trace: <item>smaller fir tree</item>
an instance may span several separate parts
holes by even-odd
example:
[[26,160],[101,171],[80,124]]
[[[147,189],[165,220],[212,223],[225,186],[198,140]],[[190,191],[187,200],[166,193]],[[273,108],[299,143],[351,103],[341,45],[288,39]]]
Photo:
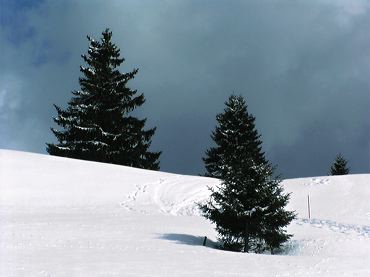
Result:
[[226,106],[224,113],[217,115],[218,125],[212,135],[216,146],[207,150],[204,160],[207,171],[206,175],[219,178],[221,183],[218,189],[212,190],[211,196],[208,202],[200,206],[204,216],[216,224],[216,229],[223,247],[229,250],[249,252],[250,251],[261,252],[268,249],[272,253],[291,237],[284,229],[296,215],[292,212],[284,211],[289,199],[289,194],[284,194],[279,179],[273,176],[273,167],[267,162],[261,149],[261,142],[260,137],[255,127],[255,118],[247,112],[247,106],[243,97],[232,95],[225,104]]
[[347,175],[349,172],[350,171],[348,167],[347,166],[347,162],[341,154],[339,153],[336,158],[334,162],[331,167],[330,171],[331,175]]

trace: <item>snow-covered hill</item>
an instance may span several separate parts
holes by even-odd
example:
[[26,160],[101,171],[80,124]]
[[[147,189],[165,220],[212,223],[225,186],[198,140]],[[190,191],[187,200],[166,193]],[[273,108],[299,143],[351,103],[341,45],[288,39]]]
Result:
[[[282,276],[370,276],[370,174],[294,179],[283,181],[285,190],[292,193],[288,209],[297,210],[298,218],[287,228],[295,236],[280,255],[262,255],[227,252],[213,248],[216,237],[212,224],[199,216],[195,203],[203,201],[210,194],[207,188],[218,185],[218,180],[194,176],[186,176],[76,160],[12,151],[0,150],[0,276],[8,277],[17,276],[83,277],[106,276]],[[307,201],[310,195],[311,219],[308,219]],[[204,235],[209,238],[206,248],[202,246]]]

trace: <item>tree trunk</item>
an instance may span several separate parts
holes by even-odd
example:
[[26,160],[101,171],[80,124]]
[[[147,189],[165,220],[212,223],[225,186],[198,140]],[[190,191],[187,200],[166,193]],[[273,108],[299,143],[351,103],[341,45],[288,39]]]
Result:
[[248,252],[249,250],[249,239],[248,226],[246,221],[245,225],[244,236],[244,252]]

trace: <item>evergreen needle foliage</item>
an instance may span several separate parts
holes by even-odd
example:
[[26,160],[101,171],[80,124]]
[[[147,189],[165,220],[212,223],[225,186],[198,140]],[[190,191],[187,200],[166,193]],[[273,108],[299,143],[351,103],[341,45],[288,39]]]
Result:
[[255,118],[247,112],[247,105],[242,96],[231,95],[222,114],[217,115],[218,124],[212,134],[216,146],[207,150],[204,160],[207,172],[207,176],[219,178],[222,182],[218,189],[212,191],[209,201],[200,206],[204,216],[216,224],[217,232],[224,248],[229,250],[249,252],[249,251],[262,252],[269,249],[272,253],[291,237],[284,229],[296,215],[292,212],[283,210],[289,201],[289,194],[284,194],[279,179],[273,177],[273,167],[267,162],[261,149],[261,142],[260,137],[255,127]]
[[80,66],[83,77],[79,78],[80,89],[72,92],[73,96],[65,110],[54,104],[58,115],[54,119],[55,123],[60,126],[60,129],[51,128],[59,143],[47,143],[47,152],[52,155],[110,163],[155,170],[159,170],[159,160],[160,152],[150,152],[151,137],[155,134],[155,128],[144,130],[146,119],[139,119],[130,114],[134,109],[142,105],[145,101],[144,95],[127,87],[128,81],[134,78],[139,69],[126,73],[122,73],[117,69],[125,61],[120,56],[120,49],[111,42],[112,33],[107,28],[102,34],[101,40],[97,41],[88,36],[90,44],[87,55],[81,55],[88,67]]
[[347,166],[347,162],[341,154],[339,153],[336,158],[334,162],[331,167],[331,175],[344,175],[348,174],[350,170],[349,169]]

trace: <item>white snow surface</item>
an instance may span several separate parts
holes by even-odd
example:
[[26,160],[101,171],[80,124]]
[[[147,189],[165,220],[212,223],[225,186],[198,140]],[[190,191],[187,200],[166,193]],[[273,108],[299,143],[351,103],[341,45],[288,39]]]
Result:
[[[212,224],[200,216],[196,203],[206,200],[210,193],[207,187],[216,187],[220,181],[211,178],[179,175],[120,166],[6,150],[0,150],[0,277],[25,276],[29,277],[38,276],[43,277],[176,276],[316,276],[338,277],[349,276],[370,276],[370,174],[292,179],[283,181],[284,190],[292,194],[288,209],[297,211],[297,218],[288,227],[288,231],[294,235],[290,242],[285,245],[283,251],[277,255],[227,252],[216,249],[217,235]],[[309,194],[312,219],[308,219],[307,200]],[[202,246],[204,236],[208,236],[207,247]]]

